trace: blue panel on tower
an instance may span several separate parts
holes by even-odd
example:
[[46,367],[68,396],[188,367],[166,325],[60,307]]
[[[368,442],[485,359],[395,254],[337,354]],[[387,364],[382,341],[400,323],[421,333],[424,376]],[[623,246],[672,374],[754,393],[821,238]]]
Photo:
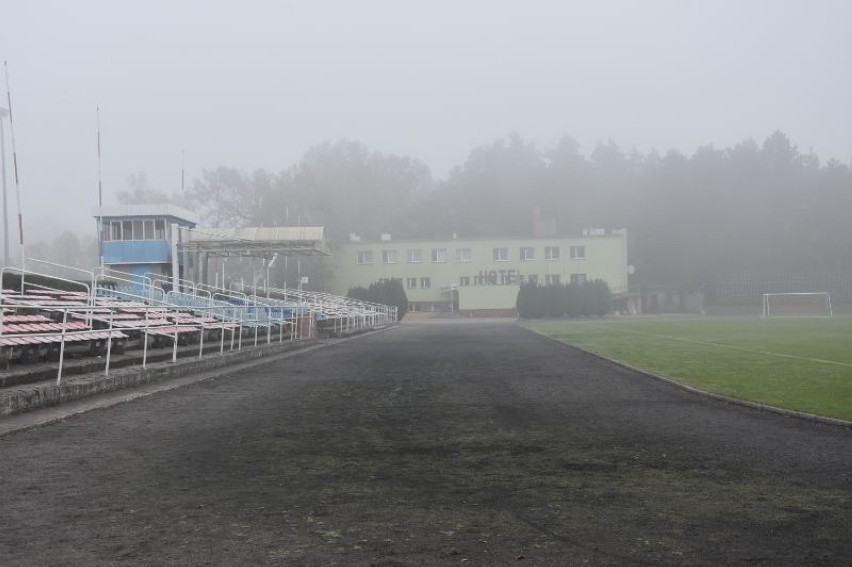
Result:
[[139,241],[108,241],[103,243],[104,262],[108,264],[157,263],[167,263],[171,261],[170,252],[170,243],[165,240],[141,240]]

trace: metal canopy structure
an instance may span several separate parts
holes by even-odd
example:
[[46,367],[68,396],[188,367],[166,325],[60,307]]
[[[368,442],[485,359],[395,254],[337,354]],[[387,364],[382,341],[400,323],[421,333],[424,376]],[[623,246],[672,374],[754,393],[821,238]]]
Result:
[[269,257],[274,254],[289,256],[327,256],[331,254],[324,237],[324,228],[320,226],[306,226],[304,227],[255,227],[233,228],[206,228],[202,227],[189,229],[189,239],[181,239],[179,246],[181,251],[219,256],[239,255],[244,256]]

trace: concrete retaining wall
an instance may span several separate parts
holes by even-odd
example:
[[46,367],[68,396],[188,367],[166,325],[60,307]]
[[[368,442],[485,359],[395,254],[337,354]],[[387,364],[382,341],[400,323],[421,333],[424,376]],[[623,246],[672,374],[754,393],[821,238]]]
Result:
[[229,351],[220,356],[207,356],[201,359],[196,358],[179,360],[175,363],[163,362],[148,364],[146,370],[139,367],[117,369],[105,378],[102,373],[81,375],[65,379],[59,387],[52,381],[42,382],[0,392],[0,417],[58,405],[62,403],[90,396],[156,382],[247,361],[258,358],[314,346],[318,342],[312,339],[247,347],[239,351]]

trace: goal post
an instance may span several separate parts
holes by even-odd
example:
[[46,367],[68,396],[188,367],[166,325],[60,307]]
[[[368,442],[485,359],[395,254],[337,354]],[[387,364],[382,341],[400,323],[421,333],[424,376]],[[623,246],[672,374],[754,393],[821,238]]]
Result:
[[832,317],[832,311],[830,295],[828,292],[799,292],[795,293],[763,293],[763,317]]

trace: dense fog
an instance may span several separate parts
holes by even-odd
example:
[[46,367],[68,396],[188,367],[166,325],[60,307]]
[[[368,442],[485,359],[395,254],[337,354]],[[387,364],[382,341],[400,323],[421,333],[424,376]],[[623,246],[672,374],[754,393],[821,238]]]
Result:
[[[852,210],[852,168],[836,159],[821,163],[816,155],[802,152],[780,131],[759,142],[749,139],[725,149],[707,145],[689,156],[672,149],[664,154],[622,150],[613,140],[584,155],[568,136],[552,147],[541,147],[514,134],[478,148],[444,180],[435,181],[423,161],[372,151],[362,143],[344,140],[312,147],[299,162],[277,173],[259,169],[250,173],[225,166],[203,172],[183,194],[162,192],[150,187],[143,175],[135,175],[117,198],[124,203],[175,202],[199,213],[207,226],[235,226],[324,225],[331,240],[345,240],[351,232],[376,240],[382,232],[398,238],[424,238],[529,236],[535,215],[555,222],[558,234],[579,235],[586,228],[628,228],[631,263],[637,268],[635,280],[648,283],[697,285],[719,274],[829,272],[852,271],[852,256],[847,252],[852,233],[847,211]],[[74,241],[64,237],[43,252],[57,258],[73,258]],[[92,236],[87,249],[89,263],[94,262],[96,248]]]
[[[332,239],[392,233],[394,238],[528,236],[534,216],[554,222],[560,235],[575,235],[587,228],[627,228],[634,282],[698,287],[723,273],[848,273],[852,259],[846,248],[852,228],[846,216],[852,205],[852,81],[845,71],[852,44],[847,28],[852,4],[826,0],[819,2],[608,2],[588,4],[548,1],[530,6],[503,2],[430,3],[427,7],[383,1],[354,5],[345,2],[206,4],[203,8],[157,1],[138,6],[94,2],[3,5],[0,58],[9,62],[8,96],[0,106],[13,104],[19,184],[13,181],[10,121],[4,118],[12,257],[18,258],[15,190],[20,190],[28,255],[83,265],[94,264],[97,187],[102,184],[105,204],[173,201],[197,211],[207,224],[222,226],[323,224]],[[100,108],[101,161],[97,155],[96,108]]]

